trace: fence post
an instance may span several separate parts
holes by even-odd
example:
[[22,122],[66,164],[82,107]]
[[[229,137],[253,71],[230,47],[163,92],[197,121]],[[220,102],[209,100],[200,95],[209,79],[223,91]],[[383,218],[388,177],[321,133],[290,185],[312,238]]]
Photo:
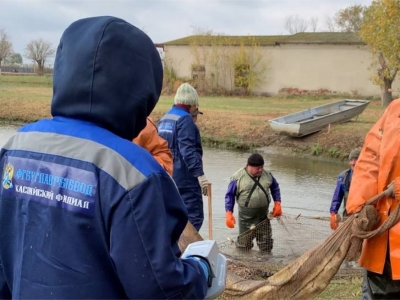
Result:
[[207,185],[207,189],[208,207],[208,217],[209,225],[208,223],[209,229],[209,233],[208,237],[210,240],[213,239],[212,224],[212,187],[211,183],[208,183]]

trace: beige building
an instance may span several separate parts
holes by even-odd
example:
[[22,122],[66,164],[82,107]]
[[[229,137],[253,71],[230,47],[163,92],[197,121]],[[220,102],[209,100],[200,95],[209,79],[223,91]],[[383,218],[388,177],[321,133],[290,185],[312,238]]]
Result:
[[[256,83],[252,91],[259,94],[266,94],[275,95],[283,88],[295,88],[303,90],[314,90],[325,89],[333,92],[347,94],[358,94],[364,96],[380,96],[380,87],[372,83],[370,79],[376,72],[371,65],[373,58],[367,47],[353,33],[300,33],[290,36],[250,36],[246,37],[234,36],[192,36],[164,43],[164,63],[166,67],[172,69],[178,77],[188,80],[196,78],[202,78],[207,81],[209,86],[220,87],[232,91],[239,87],[241,83],[237,79],[245,66],[244,72],[250,68],[261,74],[261,80]],[[395,80],[392,91],[397,91],[398,84]]]

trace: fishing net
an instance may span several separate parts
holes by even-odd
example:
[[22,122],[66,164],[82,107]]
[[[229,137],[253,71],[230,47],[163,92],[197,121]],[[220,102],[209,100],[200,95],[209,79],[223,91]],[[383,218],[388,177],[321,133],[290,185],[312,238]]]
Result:
[[[319,217],[295,216],[286,214],[278,218],[273,218],[270,220],[266,220],[252,227],[249,231],[237,236],[227,237],[225,242],[219,243],[219,249],[230,261],[229,270],[245,279],[266,279],[274,274],[309,250],[314,248],[325,241],[332,233],[329,223],[329,218]],[[338,273],[339,276],[356,276],[360,275],[360,269],[357,264],[345,261],[341,267],[341,272]],[[268,238],[270,230],[272,233],[272,238]]]
[[[373,204],[383,196],[394,197],[393,185],[389,185],[388,189],[377,195],[368,201],[357,215],[351,215],[330,235],[328,220],[303,217],[299,216],[295,217],[285,216],[271,221],[273,245],[270,253],[257,249],[257,234],[251,233],[255,241],[252,249],[236,249],[238,238],[230,238],[220,244],[220,251],[229,257],[229,263],[225,290],[221,297],[225,299],[311,299],[323,291],[332,279],[338,272],[346,257],[353,260],[357,259],[361,250],[362,239],[374,237],[389,229],[400,221],[400,206],[396,207],[382,224],[376,228],[379,221],[379,216]],[[188,244],[203,239],[189,222],[179,240],[179,247],[183,251]],[[258,224],[260,229],[267,224]],[[299,257],[295,258],[297,253],[303,252]],[[256,230],[256,226],[250,230]],[[250,233],[246,232],[242,237]],[[396,199],[400,197],[396,194]]]

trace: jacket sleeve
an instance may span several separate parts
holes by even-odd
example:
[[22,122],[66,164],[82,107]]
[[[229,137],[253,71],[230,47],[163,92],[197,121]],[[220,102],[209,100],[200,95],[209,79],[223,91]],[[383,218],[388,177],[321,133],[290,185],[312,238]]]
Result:
[[225,196],[225,211],[229,211],[234,212],[235,199],[237,190],[237,180],[233,180],[229,183],[227,192]]
[[149,151],[151,154],[161,165],[167,172],[168,174],[172,175],[173,165],[173,161],[172,154],[168,146],[167,141],[158,135],[157,128],[153,121],[148,117],[146,126],[140,133],[133,141],[135,143]]
[[177,123],[177,140],[179,151],[188,169],[194,177],[198,177],[204,174],[201,154],[196,147],[196,143],[201,144],[201,141],[196,141],[196,126],[192,119],[193,118],[189,115],[180,118]]
[[11,299],[12,297],[11,292],[8,285],[6,281],[4,272],[3,267],[1,260],[0,261],[0,299]]
[[278,201],[281,202],[281,198],[280,189],[279,185],[276,179],[271,174],[272,178],[272,183],[270,187],[271,194],[274,201]]
[[336,186],[333,195],[330,209],[330,213],[335,213],[337,214],[341,205],[344,196],[344,192],[342,186],[343,186],[342,181],[343,183],[343,177],[339,175],[337,179]]
[[132,299],[169,299],[173,298],[194,299],[204,299],[207,289],[207,282],[203,269],[197,261],[189,259],[180,259],[177,244],[179,238],[187,223],[187,214],[185,206],[172,179],[164,173],[151,176],[132,190],[122,199],[116,200],[112,211],[110,231],[110,247],[111,257],[115,265],[116,270],[128,297]]
[[391,109],[396,103],[392,102],[388,107],[380,119],[375,124],[369,132],[367,133],[363,147],[354,169],[346,206],[347,213],[352,214],[358,212],[369,199],[378,194],[378,179],[380,164],[380,151],[382,136],[382,132],[384,132],[385,123]]

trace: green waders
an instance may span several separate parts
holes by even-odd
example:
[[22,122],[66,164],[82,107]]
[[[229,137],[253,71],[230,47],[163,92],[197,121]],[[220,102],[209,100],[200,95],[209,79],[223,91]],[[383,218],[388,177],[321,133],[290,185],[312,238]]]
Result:
[[[243,250],[248,250],[252,249],[253,245],[253,241],[255,237],[260,251],[271,252],[273,245],[272,233],[270,221],[267,217],[268,211],[268,206],[257,208],[251,208],[239,206],[239,236],[236,245],[239,248]],[[253,226],[256,228],[252,230],[249,229]],[[258,224],[262,222],[262,224]]]

